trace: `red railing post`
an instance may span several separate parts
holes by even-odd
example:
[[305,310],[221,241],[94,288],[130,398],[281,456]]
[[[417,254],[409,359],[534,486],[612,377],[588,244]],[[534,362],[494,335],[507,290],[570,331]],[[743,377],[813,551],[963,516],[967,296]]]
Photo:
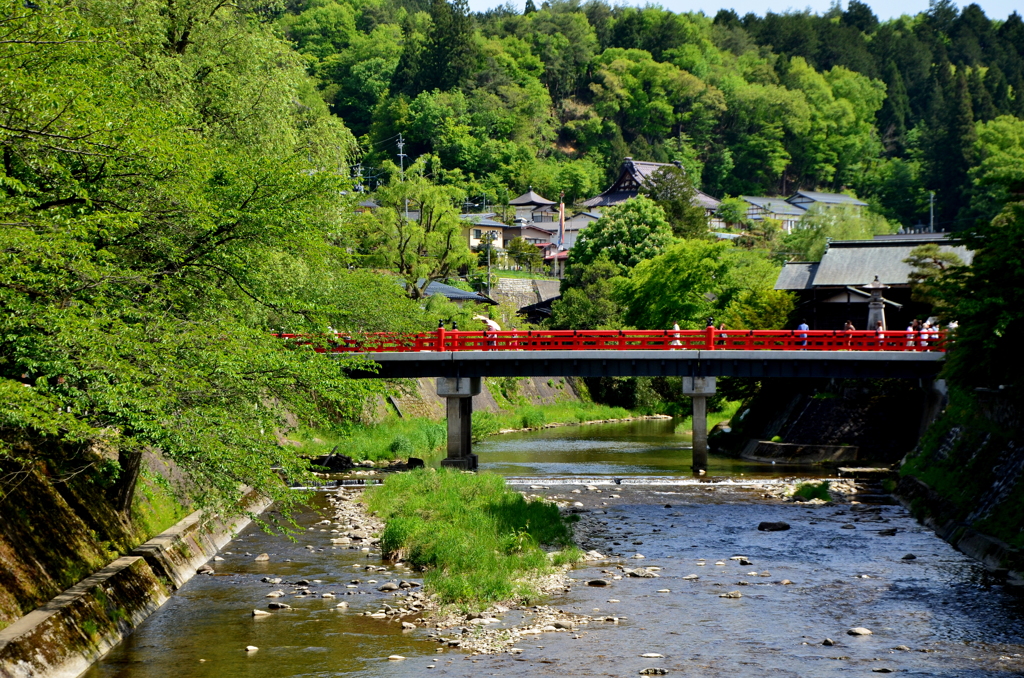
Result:
[[706,329],[706,341],[705,350],[714,350],[715,327],[712,325],[708,325]]
[[437,331],[437,343],[435,347],[435,351],[444,351],[445,335],[446,330],[443,324],[439,324]]

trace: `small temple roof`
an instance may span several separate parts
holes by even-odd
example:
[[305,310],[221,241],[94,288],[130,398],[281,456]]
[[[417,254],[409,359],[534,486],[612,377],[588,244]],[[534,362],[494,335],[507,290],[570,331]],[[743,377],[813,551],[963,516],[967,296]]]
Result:
[[518,207],[539,206],[537,207],[553,205],[556,203],[539,195],[531,189],[529,191],[509,201],[509,205]]

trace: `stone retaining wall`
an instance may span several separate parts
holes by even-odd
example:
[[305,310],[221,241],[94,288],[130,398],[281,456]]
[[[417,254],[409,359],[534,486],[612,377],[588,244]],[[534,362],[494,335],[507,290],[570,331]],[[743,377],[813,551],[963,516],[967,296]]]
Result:
[[[219,523],[205,524],[199,511],[183,519],[169,529],[71,587],[47,603],[0,631],[0,675],[4,678],[76,678],[115,646],[195,574],[197,568],[208,560],[251,521],[245,515],[227,524]],[[250,494],[248,510],[255,515],[265,509],[269,502]]]
[[949,517],[956,512],[948,501],[922,481],[909,474],[901,478],[896,490],[895,497],[941,538],[963,553],[977,560],[990,571],[1006,578],[1007,582],[1024,588],[1024,553],[995,538],[975,530],[968,524]]

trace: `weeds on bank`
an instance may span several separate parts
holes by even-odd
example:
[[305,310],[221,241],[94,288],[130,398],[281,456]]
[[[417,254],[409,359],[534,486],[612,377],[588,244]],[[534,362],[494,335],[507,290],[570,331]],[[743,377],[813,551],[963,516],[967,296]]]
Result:
[[[425,586],[438,595],[442,603],[477,605],[519,597],[528,597],[536,593],[526,580],[532,575],[545,573],[551,566],[575,562],[582,554],[572,543],[572,517],[562,517],[554,504],[538,500],[529,501],[508,487],[499,475],[471,474],[446,470],[421,469],[413,472],[389,476],[382,485],[366,489],[365,501],[384,521],[386,526],[381,536],[381,549],[390,557],[401,558],[413,565],[426,569]],[[562,547],[562,551],[550,558],[540,544]]]
[[474,439],[479,440],[489,435],[493,435],[504,429],[537,428],[549,423],[581,423],[589,421],[608,419],[622,419],[633,415],[629,411],[623,408],[590,403],[559,403],[541,406],[523,406],[497,412],[474,412],[472,427]]
[[392,417],[380,423],[369,425],[354,425],[341,429],[311,431],[306,433],[302,451],[312,456],[318,456],[335,451],[357,460],[369,459],[375,461],[383,459],[406,458],[410,456],[428,457],[442,449],[446,441],[446,426],[444,421],[435,421],[425,418],[403,419]]
[[829,492],[830,481],[823,481],[819,483],[801,483],[796,486],[793,495],[795,497],[800,497],[806,500],[819,499],[830,502],[832,498]]

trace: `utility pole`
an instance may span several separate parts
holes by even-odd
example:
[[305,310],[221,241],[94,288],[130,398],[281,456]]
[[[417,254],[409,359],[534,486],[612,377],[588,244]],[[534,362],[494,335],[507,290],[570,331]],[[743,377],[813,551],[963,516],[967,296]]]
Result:
[[[399,132],[397,145],[399,150],[398,155],[400,162],[400,173],[401,181],[404,182],[404,159],[408,156],[403,152],[404,146],[404,141],[402,133]],[[406,220],[408,221],[409,217],[408,208],[408,198],[405,198],[404,203]]]
[[931,190],[930,195],[930,213],[929,232],[934,234],[935,230],[934,217],[934,212],[935,192]]

